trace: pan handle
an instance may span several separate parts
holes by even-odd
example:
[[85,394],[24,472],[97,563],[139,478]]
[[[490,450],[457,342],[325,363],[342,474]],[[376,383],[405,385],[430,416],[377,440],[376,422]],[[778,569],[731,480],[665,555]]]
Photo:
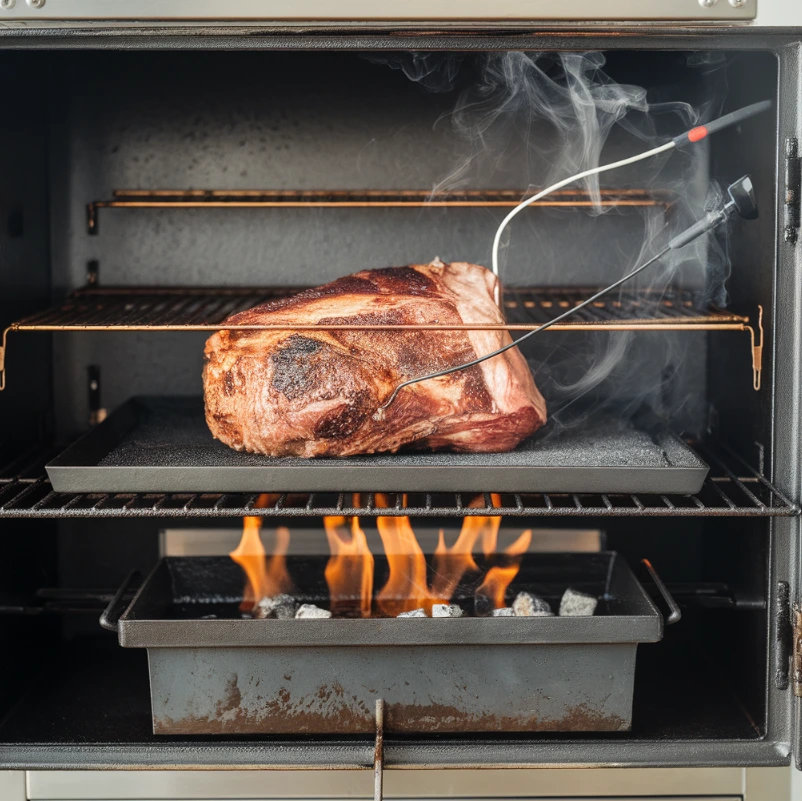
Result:
[[129,590],[134,581],[140,578],[140,572],[135,570],[128,574],[106,608],[101,615],[99,619],[100,626],[107,630],[117,632],[119,631],[119,619],[125,609],[124,597]]
[[667,626],[679,622],[682,616],[681,610],[664,583],[649,560],[644,558],[640,562],[657,588],[669,610],[669,614],[665,621]]

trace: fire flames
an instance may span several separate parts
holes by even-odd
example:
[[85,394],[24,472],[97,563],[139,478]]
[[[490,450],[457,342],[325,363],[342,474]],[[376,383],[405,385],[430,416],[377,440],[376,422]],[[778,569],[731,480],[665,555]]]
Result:
[[504,551],[505,556],[510,557],[505,565],[492,567],[487,573],[484,580],[477,590],[475,594],[483,596],[491,602],[493,609],[503,608],[507,605],[505,601],[506,592],[510,584],[519,572],[522,556],[527,550],[531,542],[532,536],[531,530],[526,530],[509,546]]
[[366,536],[360,526],[358,517],[352,518],[351,531],[349,535],[345,517],[328,516],[324,518],[324,525],[331,552],[331,556],[325,569],[325,577],[329,589],[330,607],[333,614],[348,612],[356,608],[362,617],[369,617],[371,613],[373,582],[374,558],[369,549]]
[[[334,615],[370,617],[375,614],[390,617],[421,607],[430,615],[433,604],[450,602],[465,576],[481,572],[473,555],[477,549],[494,561],[477,590],[494,609],[506,606],[506,592],[519,571],[522,557],[530,545],[532,533],[526,530],[499,555],[497,547],[501,516],[466,516],[455,543],[448,548],[442,529],[432,558],[431,574],[409,516],[377,516],[376,523],[387,561],[388,579],[374,595],[374,558],[369,547],[367,537],[357,517],[330,516],[323,519],[330,552],[325,577],[329,592],[329,607]],[[229,556],[242,567],[247,579],[241,609],[250,610],[262,597],[292,592],[292,582],[285,563],[291,534],[287,528],[279,527],[276,532],[276,547],[270,557],[266,553],[260,535],[262,518],[253,516],[245,518],[241,543]],[[276,496],[260,495],[256,507],[275,503]],[[375,503],[378,508],[387,508],[390,502],[386,496],[377,493]],[[491,496],[494,507],[501,508],[501,497],[495,494]],[[468,505],[474,508],[485,505],[483,499],[478,498]]]
[[[293,585],[286,566],[286,554],[289,546],[290,532],[286,527],[278,527],[276,531],[276,546],[271,556],[267,557],[260,535],[263,518],[255,516],[244,517],[242,538],[237,548],[228,555],[242,568],[246,576],[246,582],[241,609],[249,612],[262,597],[291,592]],[[255,508],[263,508],[276,502],[278,495],[264,494],[258,497]]]

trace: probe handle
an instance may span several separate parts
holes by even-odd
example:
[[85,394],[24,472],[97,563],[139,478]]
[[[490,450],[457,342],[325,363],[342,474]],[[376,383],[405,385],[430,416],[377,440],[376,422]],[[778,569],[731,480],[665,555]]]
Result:
[[668,249],[678,249],[688,244],[693,240],[727,220],[731,216],[737,214],[746,219],[755,219],[759,216],[753,184],[749,175],[745,175],[728,187],[730,201],[722,208],[707,212],[704,217],[688,228],[671,239],[668,244]]
[[712,229],[722,222],[727,218],[727,214],[721,209],[706,213],[704,217],[682,232],[671,239],[668,244],[669,249],[678,249],[688,244],[703,234]]
[[672,140],[676,146],[698,142],[710,135],[730,126],[737,124],[747,119],[770,110],[773,104],[771,100],[764,100],[736,110],[702,125],[695,127]]

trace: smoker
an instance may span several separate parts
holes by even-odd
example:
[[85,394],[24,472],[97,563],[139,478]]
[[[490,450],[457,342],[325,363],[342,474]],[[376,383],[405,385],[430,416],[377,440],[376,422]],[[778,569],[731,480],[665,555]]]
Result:
[[[770,0],[629,4],[593,8],[574,0],[544,19],[511,2],[488,20],[484,9],[443,10],[306,2],[269,11],[243,0],[220,21],[211,5],[188,16],[181,3],[160,3],[160,17],[136,3],[0,2],[0,59],[5,113],[0,132],[0,526],[4,550],[0,572],[0,767],[19,772],[75,769],[368,768],[395,768],[613,767],[776,767],[802,763],[800,563],[800,120],[802,20],[776,15]],[[549,423],[512,454],[405,454],[267,462],[210,441],[200,400],[204,342],[230,314],[363,269],[432,261],[493,263],[493,238],[506,214],[543,187],[593,164],[621,161],[755,103],[761,110],[648,159],[560,188],[521,211],[500,239],[501,306],[515,339],[574,309],[520,346],[549,405]],[[168,528],[190,540],[243,524],[326,547],[327,526],[354,524],[374,543],[388,522],[451,542],[466,520],[503,522],[498,539],[548,529],[549,553],[518,553],[510,592],[537,590],[556,607],[566,587],[580,587],[602,600],[596,617],[389,619],[256,620],[242,617],[243,573],[224,555],[185,556],[166,547]],[[327,605],[324,558],[288,558],[299,602]],[[678,245],[629,282],[576,308],[674,241]],[[594,554],[560,548],[577,528],[598,533]],[[456,582],[455,600],[473,611],[476,584]],[[376,589],[388,576],[381,548],[374,545]],[[592,104],[595,124],[571,128],[584,102]]]

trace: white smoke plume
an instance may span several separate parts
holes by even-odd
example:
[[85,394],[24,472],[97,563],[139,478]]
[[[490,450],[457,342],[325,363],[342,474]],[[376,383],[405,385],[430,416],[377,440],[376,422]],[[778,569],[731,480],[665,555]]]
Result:
[[[607,73],[604,53],[547,53],[499,52],[472,58],[451,54],[381,54],[370,59],[401,70],[430,91],[459,93],[453,111],[438,122],[449,127],[454,146],[454,161],[434,183],[433,194],[471,188],[518,188],[522,198],[570,175],[647,150],[720,112],[726,93],[726,63],[723,55],[696,53],[687,57],[685,68],[698,77],[693,103],[681,96],[688,86],[673,86],[669,76],[652,76],[648,87],[615,80]],[[632,270],[700,216],[706,206],[720,201],[721,191],[715,183],[708,183],[708,149],[705,145],[683,152],[670,152],[612,173],[587,178],[580,187],[594,204],[579,211],[524,211],[506,230],[500,254],[502,283],[525,286],[572,284],[603,286]],[[626,333],[593,334],[578,346],[577,334],[541,334],[527,351],[537,380],[559,422],[561,411],[588,403],[634,411],[639,405],[659,405],[667,396],[665,382],[673,382],[691,341],[685,334],[636,334]],[[670,286],[695,288],[707,300],[726,303],[727,251],[710,235],[679,251],[674,251],[622,290],[641,288],[658,297]],[[633,211],[602,203],[602,187],[647,189],[672,197],[671,207],[640,209],[641,224],[619,230],[588,218],[611,215],[622,219]],[[571,253],[591,249],[599,268],[574,280],[571,274]],[[688,397],[671,401],[678,410],[689,405]],[[669,416],[676,410],[662,408]]]

